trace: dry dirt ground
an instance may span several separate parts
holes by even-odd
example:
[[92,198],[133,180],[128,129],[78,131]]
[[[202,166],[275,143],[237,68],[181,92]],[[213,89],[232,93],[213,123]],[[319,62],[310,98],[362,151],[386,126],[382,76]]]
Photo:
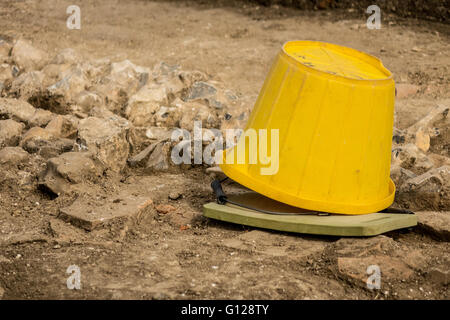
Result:
[[[156,204],[171,204],[177,210],[161,215],[151,206],[137,219],[89,232],[62,222],[57,216],[60,209],[75,201],[70,197],[53,198],[33,187],[23,190],[13,185],[1,188],[0,293],[4,299],[87,299],[201,299],[227,298],[267,299],[448,299],[449,240],[447,233],[438,235],[423,227],[389,233],[385,236],[359,240],[297,235],[265,231],[208,220],[201,217],[201,205],[213,199],[209,186],[211,178],[200,166],[178,174],[170,173],[147,175],[136,170],[127,170],[122,174],[111,174],[91,189],[97,200],[122,189],[144,193]],[[82,15],[81,31],[66,29],[66,9],[73,1],[49,0],[8,1],[0,2],[0,29],[3,36],[28,39],[51,55],[65,48],[74,48],[85,57],[94,58],[128,59],[139,65],[152,66],[161,61],[204,72],[236,92],[247,108],[251,109],[272,60],[285,41],[299,39],[327,41],[356,48],[378,56],[395,75],[396,83],[417,84],[419,91],[397,101],[396,126],[402,130],[419,120],[437,103],[449,103],[449,25],[383,16],[382,30],[369,30],[364,26],[367,15],[335,11],[305,12],[276,7],[258,7],[254,5],[215,8],[206,0],[202,5],[184,2],[118,1],[111,0],[77,1]],[[372,257],[388,269],[382,272],[382,290],[368,290],[365,286],[365,264]],[[69,265],[80,266],[82,290],[69,290],[66,285]],[[175,191],[182,196],[176,200],[169,199],[168,194]],[[352,268],[359,261],[363,261],[360,271]],[[239,189],[231,183],[226,190]]]

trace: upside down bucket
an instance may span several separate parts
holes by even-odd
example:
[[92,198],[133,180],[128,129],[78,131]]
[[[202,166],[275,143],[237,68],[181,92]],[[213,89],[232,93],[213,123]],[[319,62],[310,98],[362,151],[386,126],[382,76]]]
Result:
[[306,41],[294,41],[285,43],[275,60],[261,90],[244,131],[266,129],[270,137],[271,129],[278,129],[279,155],[279,165],[276,174],[262,174],[261,169],[267,166],[259,161],[255,163],[241,163],[225,161],[226,155],[234,157],[239,149],[251,153],[256,151],[258,160],[262,149],[250,148],[245,134],[241,135],[235,147],[225,150],[222,169],[227,176],[245,186],[272,199],[297,207],[319,211],[344,214],[365,214],[379,211],[390,206],[394,200],[395,186],[390,177],[390,167],[395,91],[395,85],[391,72],[384,67],[379,59],[354,49],[322,42]]

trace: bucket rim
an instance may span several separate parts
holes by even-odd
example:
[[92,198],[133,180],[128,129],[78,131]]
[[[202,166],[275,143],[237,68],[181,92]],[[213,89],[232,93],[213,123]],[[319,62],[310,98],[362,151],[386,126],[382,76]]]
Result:
[[[393,73],[385,67],[380,59],[375,56],[353,48],[335,44],[322,41],[304,40],[292,40],[284,43],[282,46],[281,54],[291,62],[305,69],[309,72],[315,73],[331,78],[348,81],[353,83],[364,84],[384,83],[393,79]],[[290,54],[286,50],[287,47],[295,45],[317,45],[321,47],[335,48],[348,55],[353,55],[360,60],[375,67],[382,72],[387,75],[385,78],[375,79],[359,79],[337,74],[333,74],[307,65],[296,59]]]
[[238,170],[231,164],[222,163],[219,166],[227,177],[252,190],[274,200],[296,207],[311,210],[338,214],[351,215],[357,215],[373,213],[389,207],[394,201],[396,189],[393,179],[389,178],[388,187],[388,194],[383,197],[376,200],[369,201],[353,202],[349,201],[345,202],[340,202],[328,201],[324,199],[314,199],[286,192],[286,191],[260,181],[245,173]]

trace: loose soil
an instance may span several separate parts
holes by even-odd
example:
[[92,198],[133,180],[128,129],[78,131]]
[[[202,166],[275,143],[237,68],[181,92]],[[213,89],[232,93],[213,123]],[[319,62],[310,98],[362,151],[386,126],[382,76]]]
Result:
[[[91,194],[99,199],[125,187],[147,190],[154,204],[170,204],[176,209],[163,215],[151,207],[139,218],[89,232],[65,223],[57,218],[60,208],[68,206],[75,200],[74,196],[62,196],[55,199],[37,189],[34,179],[26,189],[10,184],[0,186],[0,288],[4,289],[3,299],[80,299],[244,299],[449,299],[447,285],[429,280],[428,274],[435,266],[448,271],[449,261],[449,247],[445,239],[438,239],[421,227],[389,233],[388,237],[411,254],[403,258],[414,260],[413,252],[426,261],[415,268],[411,277],[382,282],[382,289],[372,291],[338,270],[337,261],[340,255],[336,248],[338,238],[263,232],[252,228],[213,221],[201,216],[202,204],[214,200],[209,186],[211,178],[202,167],[195,167],[177,174],[170,173],[147,175],[133,168],[119,175],[110,174],[100,183],[92,187]],[[112,0],[78,1],[82,16],[81,30],[66,29],[66,9],[73,2],[58,0],[4,1],[0,2],[0,29],[3,37],[30,39],[36,47],[44,49],[52,55],[65,48],[73,48],[87,58],[128,59],[139,65],[152,66],[160,61],[181,65],[183,69],[203,71],[235,92],[244,103],[243,109],[251,109],[273,58],[285,41],[297,39],[326,41],[356,48],[380,57],[386,67],[394,73],[396,82],[420,85],[419,93],[396,102],[396,126],[401,129],[413,124],[438,103],[447,103],[450,96],[449,24],[383,16],[382,30],[370,30],[365,27],[367,16],[364,11],[302,11],[281,7],[262,7],[251,3],[214,7],[211,2],[117,1]],[[66,269],[71,265],[78,265],[81,271],[82,290],[68,290]],[[242,190],[241,186],[232,183],[225,186],[228,192]],[[178,200],[170,200],[167,195],[175,190],[182,195]],[[25,171],[36,172],[37,168],[30,165]]]

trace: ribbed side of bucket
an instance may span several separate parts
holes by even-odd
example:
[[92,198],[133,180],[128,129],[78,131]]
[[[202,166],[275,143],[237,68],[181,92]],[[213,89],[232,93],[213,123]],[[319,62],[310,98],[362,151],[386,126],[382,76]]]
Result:
[[[250,188],[273,199],[295,206],[313,210],[351,214],[360,214],[374,212],[388,207],[394,200],[395,187],[390,178],[390,164],[394,106],[395,85],[392,79],[362,81],[319,71],[301,63],[283,51],[278,56],[266,80],[245,129],[267,129],[269,137],[271,129],[279,129],[279,168],[277,173],[272,175],[261,175],[261,169],[268,166],[259,164],[222,164],[222,169],[229,177]],[[246,139],[241,138],[237,145],[246,143]],[[248,142],[245,148],[249,153]]]

